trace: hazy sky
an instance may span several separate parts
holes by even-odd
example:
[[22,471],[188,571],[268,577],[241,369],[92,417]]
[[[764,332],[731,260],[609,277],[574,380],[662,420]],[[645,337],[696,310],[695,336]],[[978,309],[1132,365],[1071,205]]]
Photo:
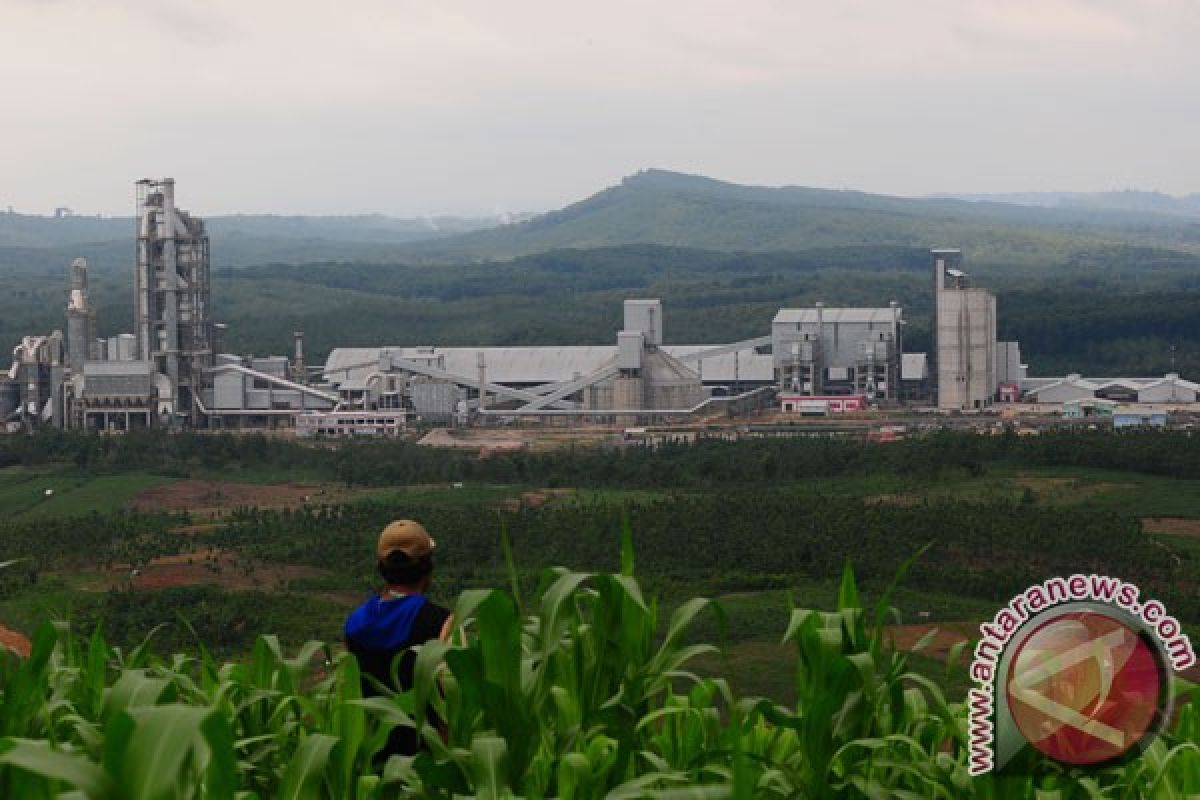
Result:
[[0,0],[0,205],[42,213],[62,204],[83,212],[131,214],[135,178],[174,175],[181,205],[202,214],[230,212],[437,214],[549,209],[580,198],[641,168],[656,166],[746,183],[848,187],[903,195],[947,191],[1093,190],[1134,187],[1182,194],[1200,189],[1200,0],[590,0],[340,0]]

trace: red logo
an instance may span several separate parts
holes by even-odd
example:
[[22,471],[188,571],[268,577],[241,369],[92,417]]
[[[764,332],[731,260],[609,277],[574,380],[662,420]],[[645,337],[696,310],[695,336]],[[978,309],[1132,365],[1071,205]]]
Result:
[[1166,688],[1164,672],[1157,652],[1141,635],[1116,618],[1097,611],[1076,611],[1057,614],[1037,627],[1015,652],[1004,684],[1011,716],[1023,736],[1033,747],[1055,760],[1076,765],[1094,765],[1117,758],[1137,746],[1156,724]]

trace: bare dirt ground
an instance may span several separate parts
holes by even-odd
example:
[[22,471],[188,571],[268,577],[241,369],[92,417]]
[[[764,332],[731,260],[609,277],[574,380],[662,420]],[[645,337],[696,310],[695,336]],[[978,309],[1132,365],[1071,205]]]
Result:
[[163,511],[186,511],[202,515],[221,515],[240,507],[277,508],[295,508],[307,504],[341,503],[352,494],[352,490],[329,486],[291,483],[269,485],[247,484],[200,480],[185,480],[171,484],[150,488],[137,495],[131,502],[133,510],[148,512]]
[[156,558],[135,570],[126,565],[117,565],[83,588],[93,591],[101,591],[118,587],[130,587],[140,589],[160,589],[199,585],[217,585],[229,591],[268,590],[283,586],[289,580],[323,575],[323,571],[314,567],[295,565],[277,565],[259,561],[238,560],[232,552],[214,549]]
[[1200,519],[1164,517],[1149,517],[1141,520],[1144,533],[1177,535],[1195,537],[1200,537]]
[[510,452],[523,449],[528,446],[526,439],[519,435],[510,435],[506,432],[482,431],[465,431],[453,432],[448,429],[434,429],[419,440],[418,444],[424,446],[453,449],[465,449],[492,452]]
[[30,653],[31,647],[30,641],[23,635],[0,624],[0,647],[8,648],[23,657],[27,657]]
[[950,622],[935,624],[912,624],[888,626],[885,630],[885,637],[893,642],[894,647],[898,650],[911,651],[920,640],[932,630],[936,630],[933,640],[920,651],[924,655],[942,660],[948,657],[950,649],[958,643],[969,639],[972,631],[976,628],[973,624],[962,622]]
[[545,451],[572,445],[594,445],[613,440],[620,434],[616,431],[604,428],[579,428],[558,430],[553,428],[453,429],[439,428],[429,432],[417,443],[424,446],[472,450],[477,451],[481,457],[522,450]]
[[1052,496],[1057,495],[1068,497],[1072,500],[1080,500],[1097,495],[1125,489],[1134,488],[1134,484],[1107,482],[1086,483],[1074,478],[1066,478],[1019,475],[1013,481],[1017,487]]
[[570,489],[544,489],[540,490],[524,492],[518,497],[507,498],[500,503],[500,507],[507,511],[516,511],[522,509],[538,509],[557,498],[571,495],[576,490]]
[[863,502],[867,504],[880,505],[887,505],[905,507],[910,507],[919,504],[922,498],[914,495],[894,494],[882,494],[864,497]]

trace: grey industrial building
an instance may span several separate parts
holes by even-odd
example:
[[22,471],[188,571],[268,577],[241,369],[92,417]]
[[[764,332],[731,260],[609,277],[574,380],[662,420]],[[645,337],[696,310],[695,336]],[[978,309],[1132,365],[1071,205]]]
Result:
[[323,382],[338,391],[340,408],[376,408],[407,407],[423,418],[486,417],[573,417],[599,420],[681,415],[723,406],[775,384],[769,336],[722,345],[663,345],[663,308],[659,299],[630,299],[624,303],[624,324],[614,345],[598,346],[334,348],[322,371]]
[[305,431],[401,429],[410,416],[431,422],[486,423],[496,418],[554,418],[617,423],[765,407],[778,391],[794,399],[853,397],[876,403],[935,402],[942,411],[977,411],[1012,393],[1045,403],[1106,396],[1128,403],[1195,403],[1200,387],[1173,374],[1159,379],[1029,378],[1017,343],[996,341],[997,303],[991,292],[970,285],[959,250],[932,250],[934,321],[933,353],[904,353],[904,310],[894,302],[869,308],[809,307],[779,309],[767,335],[725,344],[667,345],[663,302],[652,297],[625,300],[623,324],[612,344],[595,346],[479,347],[397,346],[331,349],[322,367],[305,366],[302,334],[296,331],[292,356],[257,357],[219,354],[210,280],[210,245],[204,220],[176,207],[173,179],[138,181],[134,332],[98,339],[85,260],[70,264],[66,303],[66,332],[27,337],[14,349],[12,367],[0,377],[0,423],[27,429],[43,425],[100,431],[123,431],[141,427],[228,428],[292,425],[303,415]]
[[995,296],[985,289],[970,287],[967,274],[962,270],[962,253],[956,249],[934,249],[932,253],[934,265],[934,320],[938,407],[944,410],[980,410],[992,404],[998,388],[996,349],[997,306]]
[[780,309],[772,323],[772,344],[775,369],[780,389],[811,395],[838,394],[862,394],[870,398],[898,399],[902,372],[903,324],[901,308],[893,302],[886,308],[826,308],[819,302],[814,308]]
[[96,315],[90,299],[87,261],[77,258],[70,266],[66,309],[67,333],[26,337],[14,351],[12,368],[0,381],[0,423],[27,429],[42,425],[114,433],[144,427],[215,427],[247,424],[266,425],[308,409],[331,409],[337,396],[307,385],[307,379],[286,358],[244,359],[232,355],[214,359],[216,327],[212,315],[209,242],[204,221],[175,206],[174,180],[139,180],[136,185],[137,231],[134,270],[135,306],[134,333],[121,333],[105,339],[96,339]]
[[1086,378],[1079,374],[1072,374],[1062,377],[1026,378],[1021,383],[1022,392],[1028,401],[1045,404],[1057,404],[1097,399],[1128,403],[1147,404],[1184,405],[1196,403],[1200,390],[1200,384],[1182,379],[1178,373],[1169,373],[1162,377],[1112,377]]

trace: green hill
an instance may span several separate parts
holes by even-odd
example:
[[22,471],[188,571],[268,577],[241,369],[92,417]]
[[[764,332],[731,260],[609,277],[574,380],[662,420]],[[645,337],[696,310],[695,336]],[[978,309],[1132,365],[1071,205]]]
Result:
[[1048,208],[1081,209],[1103,209],[1111,211],[1143,212],[1190,217],[1200,220],[1200,192],[1176,197],[1164,193],[1133,190],[1115,191],[1086,193],[1072,192],[1034,192],[999,194],[947,194],[938,196],[975,201],[994,202]]
[[[394,259],[399,245],[476,231],[499,224],[498,219],[446,217],[405,219],[376,214],[351,216],[294,216],[241,214],[205,217],[213,244],[213,258],[216,266],[243,266],[267,263],[299,263],[318,260],[359,261],[383,261]],[[135,225],[132,217],[45,216],[0,212],[0,274],[63,272],[74,257],[87,257],[94,271],[129,270],[134,250]]]
[[790,251],[849,246],[928,247],[932,245],[954,245],[969,250],[974,263],[1046,266],[1074,253],[1116,243],[1164,246],[1200,251],[1200,225],[1173,215],[1103,208],[1035,208],[1008,203],[976,202],[945,198],[913,199],[846,191],[791,187],[749,187],[659,170],[647,170],[561,210],[541,215],[520,223],[404,247],[415,258],[439,261],[503,258],[567,248],[587,248],[634,244],[655,244],[723,251]]

